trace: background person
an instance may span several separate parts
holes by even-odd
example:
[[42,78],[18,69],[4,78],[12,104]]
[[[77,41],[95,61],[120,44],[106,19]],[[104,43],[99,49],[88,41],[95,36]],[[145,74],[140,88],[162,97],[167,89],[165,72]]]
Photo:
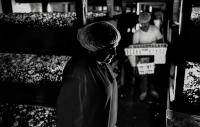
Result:
[[[146,12],[142,12],[144,13],[140,13],[138,20],[139,21],[140,27],[138,30],[136,30],[133,36],[133,44],[145,44],[158,43],[163,42],[163,35],[161,34],[159,28],[155,26],[150,24],[151,16],[151,14]],[[149,92],[151,94],[149,95],[153,95],[153,97],[158,98],[159,96],[155,89],[153,85],[153,75],[147,74],[143,75],[139,75],[138,77],[140,81],[139,86],[141,93],[139,97],[139,99],[143,101],[147,96]],[[136,59],[136,63],[146,63],[153,62],[153,58],[149,56],[142,56],[137,58]]]
[[85,51],[79,56],[73,56],[65,67],[63,75],[62,87],[59,94],[57,102],[57,114],[56,119],[57,127],[114,127],[117,121],[118,91],[116,79],[115,79],[111,68],[109,64],[116,53],[116,47],[121,38],[119,31],[111,24],[107,22],[102,21],[90,24],[89,24],[79,30],[77,36],[78,40]]
[[137,30],[135,32],[133,36],[133,44],[140,43],[140,44],[143,43],[156,43],[163,42],[163,36],[160,31],[155,25],[151,25],[150,22],[151,18],[151,14],[146,12],[142,12],[144,13],[140,13],[138,20],[140,25],[140,28]]

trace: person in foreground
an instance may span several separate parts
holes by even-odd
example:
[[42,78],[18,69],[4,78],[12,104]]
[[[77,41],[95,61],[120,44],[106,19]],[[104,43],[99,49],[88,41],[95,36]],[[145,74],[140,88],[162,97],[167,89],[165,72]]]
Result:
[[56,120],[57,127],[115,127],[117,119],[118,93],[117,83],[115,79],[111,68],[109,64],[116,53],[115,49],[119,42],[121,38],[119,31],[111,24],[105,21],[101,21],[86,25],[78,31],[77,38],[81,45],[85,51],[82,55],[78,56],[73,56],[67,64],[64,70],[63,75],[62,87],[59,94],[57,101],[57,105]]
[[[151,16],[151,14],[147,12],[143,12],[141,13],[140,14],[138,20],[140,24],[140,29],[139,29],[134,33],[133,38],[133,44],[146,44],[159,43],[163,43],[163,36],[160,31],[156,26],[150,24]],[[141,93],[139,97],[139,98],[142,102],[147,96],[148,90],[150,94],[156,98],[160,97],[159,96],[153,84],[153,75],[151,74],[144,74],[146,75],[141,75],[139,76],[140,80],[140,89]],[[152,62],[152,57],[148,56],[144,56],[137,59],[136,58],[136,63],[147,63]]]

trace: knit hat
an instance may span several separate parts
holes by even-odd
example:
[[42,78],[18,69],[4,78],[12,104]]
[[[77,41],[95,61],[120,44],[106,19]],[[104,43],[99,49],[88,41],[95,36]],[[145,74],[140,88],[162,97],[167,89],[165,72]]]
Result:
[[140,13],[138,21],[140,22],[138,23],[148,23],[151,19],[151,14],[146,12],[142,12],[144,13]]
[[80,29],[79,30],[77,36],[78,41],[80,42],[81,46],[90,51],[95,52],[109,46],[113,46],[117,45],[121,38],[121,36],[119,32],[115,27],[115,26],[108,22],[104,21],[99,21],[101,22],[97,22],[89,24],[84,27]]

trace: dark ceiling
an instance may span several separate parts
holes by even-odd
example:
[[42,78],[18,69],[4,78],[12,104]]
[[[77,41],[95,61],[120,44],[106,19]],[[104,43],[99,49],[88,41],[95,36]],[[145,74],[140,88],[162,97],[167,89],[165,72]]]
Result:
[[200,0],[192,0],[192,4],[195,6],[200,6]]

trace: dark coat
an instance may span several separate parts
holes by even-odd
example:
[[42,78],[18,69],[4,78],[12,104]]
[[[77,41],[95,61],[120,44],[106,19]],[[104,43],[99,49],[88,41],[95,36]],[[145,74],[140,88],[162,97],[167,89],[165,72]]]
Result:
[[[107,64],[99,64],[95,59],[87,57],[81,56],[83,57],[74,57],[69,61],[64,70],[63,77],[63,82],[62,87],[60,93],[58,97],[57,110],[57,127],[114,127],[116,123],[117,117],[117,84],[114,78],[110,68]],[[105,65],[105,68],[102,66]]]

